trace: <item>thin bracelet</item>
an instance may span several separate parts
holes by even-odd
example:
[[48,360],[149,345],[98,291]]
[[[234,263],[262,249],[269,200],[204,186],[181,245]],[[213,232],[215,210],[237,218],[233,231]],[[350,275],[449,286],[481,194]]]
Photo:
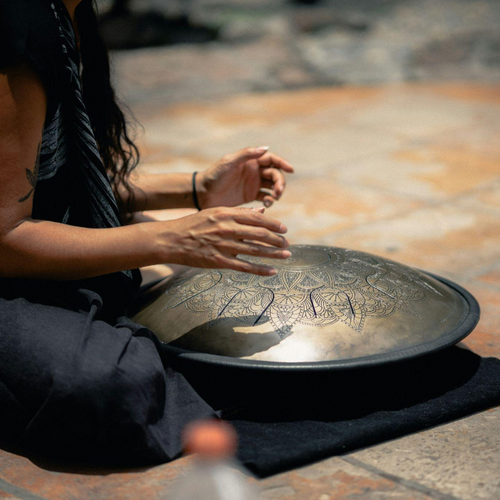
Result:
[[197,172],[195,171],[192,176],[192,196],[194,205],[198,211],[201,211],[202,210],[199,204],[199,203],[196,190],[196,176]]

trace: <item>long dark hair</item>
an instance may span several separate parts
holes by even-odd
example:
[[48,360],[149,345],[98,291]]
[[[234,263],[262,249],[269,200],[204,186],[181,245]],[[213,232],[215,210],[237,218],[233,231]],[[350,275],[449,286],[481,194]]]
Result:
[[[92,124],[103,162],[109,176],[121,211],[130,213],[134,211],[135,199],[129,183],[130,172],[137,166],[139,160],[139,152],[130,135],[130,126],[118,101],[111,83],[109,55],[103,39],[98,28],[97,7],[94,0],[82,0],[75,10],[75,21],[78,29],[82,67],[83,98]],[[128,193],[127,203],[123,203],[118,191],[122,185]]]

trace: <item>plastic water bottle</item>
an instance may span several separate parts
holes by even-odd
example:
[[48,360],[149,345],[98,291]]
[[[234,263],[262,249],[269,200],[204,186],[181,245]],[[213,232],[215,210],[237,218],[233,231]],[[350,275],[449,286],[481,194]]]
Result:
[[201,421],[188,425],[184,434],[185,453],[195,454],[194,464],[174,483],[168,500],[258,500],[258,489],[248,482],[248,474],[234,459],[237,446],[237,438],[236,433],[230,425],[224,422],[223,421]]

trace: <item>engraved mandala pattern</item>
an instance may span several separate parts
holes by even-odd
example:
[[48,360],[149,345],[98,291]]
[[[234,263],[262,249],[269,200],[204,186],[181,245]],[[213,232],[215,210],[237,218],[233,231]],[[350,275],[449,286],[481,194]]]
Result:
[[227,270],[194,270],[190,276],[174,280],[166,292],[169,298],[164,310],[185,307],[196,313],[209,313],[209,327],[228,318],[246,325],[254,326],[269,321],[281,338],[287,337],[296,323],[322,327],[341,321],[357,332],[362,332],[367,317],[378,318],[391,315],[398,310],[418,317],[412,302],[424,300],[427,292],[440,293],[421,278],[419,273],[394,262],[359,252],[333,247],[291,246],[292,257],[285,261],[247,257],[250,261],[274,265],[278,272],[275,276],[265,277]]

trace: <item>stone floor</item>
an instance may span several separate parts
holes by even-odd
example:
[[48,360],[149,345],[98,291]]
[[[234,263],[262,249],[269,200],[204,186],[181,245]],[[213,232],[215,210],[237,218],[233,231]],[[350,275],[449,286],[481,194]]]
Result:
[[[289,226],[289,237],[292,243],[321,243],[368,251],[451,278],[469,289],[477,297],[483,313],[478,327],[463,344],[482,356],[500,356],[500,85],[446,83],[390,85],[375,87],[318,88],[257,94],[244,93],[205,102],[133,107],[146,130],[140,140],[144,153],[144,169],[157,172],[202,170],[225,153],[247,146],[267,145],[293,163],[297,173],[288,179],[288,188],[281,202],[268,211]],[[500,407],[438,427],[259,481],[263,499],[471,499],[500,499]],[[0,450],[0,498],[45,499],[164,498],[173,479],[189,465],[190,457],[153,468],[129,471],[56,470]]]

